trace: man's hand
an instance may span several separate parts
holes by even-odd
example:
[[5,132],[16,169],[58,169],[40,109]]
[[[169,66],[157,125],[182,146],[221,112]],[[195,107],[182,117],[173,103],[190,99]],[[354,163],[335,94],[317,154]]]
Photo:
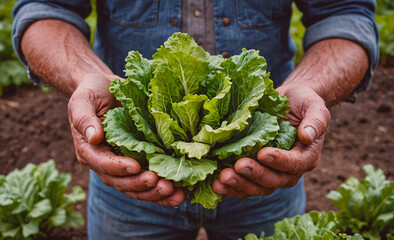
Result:
[[298,140],[290,151],[280,149],[276,148],[266,147],[259,151],[256,161],[250,158],[242,158],[237,161],[234,169],[229,168],[222,171],[219,178],[214,181],[213,186],[214,191],[221,194],[242,198],[260,195],[270,195],[278,188],[286,188],[294,186],[305,172],[309,171],[316,167],[319,161],[323,142],[324,134],[327,129],[330,118],[330,114],[322,98],[310,88],[307,86],[290,86],[281,87],[277,89],[281,94],[288,97],[290,104],[290,109],[289,120],[292,125],[298,128]]
[[103,182],[108,186],[114,187],[119,191],[133,198],[141,200],[153,201],[159,204],[167,206],[176,206],[184,201],[185,195],[183,191],[179,189],[175,189],[172,183],[168,180],[159,178],[156,173],[149,171],[141,172],[141,168],[138,162],[132,158],[118,156],[114,154],[108,146],[101,144],[104,136],[103,128],[101,122],[105,113],[110,109],[119,104],[109,91],[110,79],[117,76],[84,75],[83,79],[69,100],[68,109],[69,117],[77,158],[80,163],[88,167],[97,173]]

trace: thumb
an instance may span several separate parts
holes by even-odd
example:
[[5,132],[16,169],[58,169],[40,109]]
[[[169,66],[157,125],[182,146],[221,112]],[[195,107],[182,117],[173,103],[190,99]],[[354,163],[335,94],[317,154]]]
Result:
[[102,140],[104,136],[104,131],[100,119],[97,117],[95,103],[91,100],[95,98],[83,93],[84,92],[75,91],[71,97],[68,104],[68,111],[69,119],[71,126],[75,128],[86,140],[90,144],[99,144]]
[[311,103],[306,111],[300,124],[298,130],[298,137],[302,143],[309,145],[313,143],[314,141],[325,133],[328,127],[331,116],[329,111],[325,105],[323,100],[321,104],[318,100],[317,102]]

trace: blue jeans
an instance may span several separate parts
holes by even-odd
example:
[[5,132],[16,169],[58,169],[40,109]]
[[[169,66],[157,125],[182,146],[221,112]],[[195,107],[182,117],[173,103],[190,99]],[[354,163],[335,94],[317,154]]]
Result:
[[254,233],[258,235],[264,230],[267,236],[273,234],[274,223],[286,217],[291,217],[305,212],[305,194],[303,177],[297,185],[289,189],[279,189],[269,196],[263,196],[240,199],[227,197],[214,209],[204,209],[200,204],[191,204],[189,198],[177,208],[166,207],[150,202],[132,199],[113,188],[105,186],[97,175],[91,170],[88,203],[88,237],[92,240],[121,240],[125,239],[132,240],[142,239],[157,240],[182,239],[182,240],[195,239],[200,227],[205,227],[209,238],[214,240],[229,239],[236,239],[244,236],[248,233]]

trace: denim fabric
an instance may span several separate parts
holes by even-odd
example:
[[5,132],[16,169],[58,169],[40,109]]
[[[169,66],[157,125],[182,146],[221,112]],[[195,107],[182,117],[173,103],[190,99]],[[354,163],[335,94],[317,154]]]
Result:
[[215,209],[204,209],[198,204],[191,204],[189,198],[177,208],[169,207],[163,207],[154,203],[132,199],[112,188],[105,186],[97,175],[91,170],[90,179],[88,205],[88,231],[89,239],[96,240],[150,239],[160,240],[179,239],[186,240],[195,238],[200,226],[205,227],[210,239],[218,240],[225,239],[236,239],[244,236],[248,233],[254,233],[258,235],[263,231],[270,236],[273,232],[274,223],[286,217],[291,217],[305,212],[305,202],[304,183],[303,178],[295,187],[288,189],[279,189],[270,196],[254,197],[242,200],[230,197],[226,197]]

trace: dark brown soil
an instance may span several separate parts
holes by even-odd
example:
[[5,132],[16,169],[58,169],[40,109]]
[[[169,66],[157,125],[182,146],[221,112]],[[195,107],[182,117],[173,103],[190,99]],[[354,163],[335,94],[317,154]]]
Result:
[[[394,178],[394,64],[394,60],[384,66],[380,66],[376,72],[374,82],[369,91],[360,93],[356,104],[343,103],[331,109],[332,118],[319,166],[313,171],[306,174],[307,206],[307,211],[316,210],[323,211],[336,210],[325,197],[329,191],[335,189],[346,179],[352,175],[359,178],[363,177],[362,166],[369,163],[383,170],[390,179]],[[31,86],[6,88],[4,94],[0,99],[0,174],[7,174],[15,168],[23,168],[28,162],[38,163],[51,159],[56,160],[59,170],[73,173],[72,185],[81,185],[85,191],[88,191],[88,170],[77,162],[74,152],[73,145],[67,118],[67,98],[53,90],[48,93],[43,93],[39,88]],[[57,230],[51,234],[51,239],[86,239],[86,226],[79,229],[63,229]],[[86,201],[75,206],[86,218]],[[198,239],[206,239],[201,235]]]

